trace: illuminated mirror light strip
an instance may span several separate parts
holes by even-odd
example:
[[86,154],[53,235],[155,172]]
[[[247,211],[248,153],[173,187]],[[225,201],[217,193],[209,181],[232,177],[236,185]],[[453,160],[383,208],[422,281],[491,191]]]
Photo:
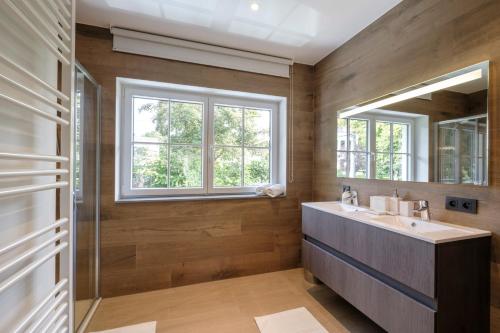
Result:
[[347,111],[340,113],[339,118],[346,118],[361,113],[393,104],[427,94],[441,90],[461,84],[482,78],[482,69],[478,69],[473,71],[448,79],[403,93],[402,94],[390,97]]

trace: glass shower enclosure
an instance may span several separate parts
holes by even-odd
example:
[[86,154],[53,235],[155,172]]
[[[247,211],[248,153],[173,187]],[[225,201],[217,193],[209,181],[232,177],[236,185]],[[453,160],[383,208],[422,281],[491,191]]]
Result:
[[488,183],[487,162],[488,150],[488,138],[487,134],[488,118],[487,114],[483,114],[469,117],[439,122],[437,125],[437,169],[439,182],[450,184],[473,184],[486,186]]
[[75,331],[83,331],[87,325],[100,300],[98,287],[99,275],[99,204],[100,191],[99,187],[100,177],[99,173],[100,153],[100,112],[101,88],[84,67],[77,63],[75,70],[75,84],[74,155],[74,189],[73,193],[74,205],[74,238],[75,242],[74,251],[74,298]]

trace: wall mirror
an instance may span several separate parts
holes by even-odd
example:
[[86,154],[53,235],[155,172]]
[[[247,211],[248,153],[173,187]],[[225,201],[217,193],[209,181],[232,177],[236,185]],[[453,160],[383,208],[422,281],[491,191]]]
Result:
[[472,184],[486,186],[488,182],[488,91],[489,62],[486,61],[398,91],[376,99],[338,111],[337,124],[337,177],[426,182],[434,182],[450,184]]

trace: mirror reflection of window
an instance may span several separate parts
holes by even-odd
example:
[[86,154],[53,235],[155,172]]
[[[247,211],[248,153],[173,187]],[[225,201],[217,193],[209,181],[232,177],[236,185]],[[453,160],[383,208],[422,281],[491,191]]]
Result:
[[410,124],[406,123],[401,123],[386,121],[376,121],[376,133],[375,137],[376,155],[376,179],[397,180],[408,181],[410,173],[410,142],[409,138],[410,134]]
[[368,145],[368,121],[363,119],[338,119],[337,138],[337,177],[364,178],[368,177],[369,154]]

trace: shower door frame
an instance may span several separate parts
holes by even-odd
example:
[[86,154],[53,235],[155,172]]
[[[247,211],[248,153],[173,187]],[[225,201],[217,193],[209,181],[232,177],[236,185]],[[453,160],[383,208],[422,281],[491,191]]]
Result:
[[[76,79],[76,70],[79,70],[90,82],[96,86],[97,90],[97,103],[96,118],[97,122],[96,129],[96,196],[95,229],[95,233],[96,237],[95,242],[95,286],[95,293],[93,302],[79,325],[75,322],[74,332],[83,333],[87,327],[101,300],[100,293],[100,200],[100,192],[101,170],[100,166],[101,152],[101,108],[102,90],[101,86],[86,69],[80,62],[75,59],[75,81]],[[73,287],[76,291],[76,240],[76,231],[77,229],[75,224],[74,233],[75,244],[73,252],[73,263],[74,267],[73,282]],[[76,292],[72,294],[76,305]],[[76,218],[73,223],[77,223]]]

